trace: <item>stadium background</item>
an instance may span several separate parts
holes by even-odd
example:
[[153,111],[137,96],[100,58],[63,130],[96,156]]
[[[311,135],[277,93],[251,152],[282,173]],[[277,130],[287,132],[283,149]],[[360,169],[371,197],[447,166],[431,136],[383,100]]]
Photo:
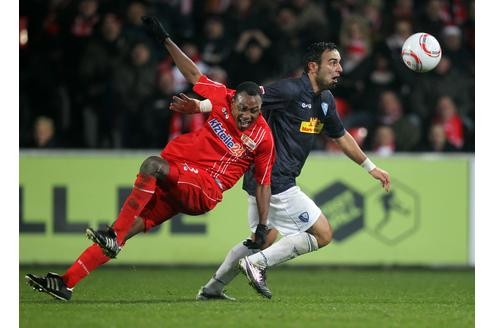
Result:
[[[225,195],[225,201],[207,216],[178,216],[152,233],[132,239],[118,258],[82,282],[71,304],[56,304],[20,285],[20,326],[39,327],[59,325],[104,327],[130,325],[160,327],[166,324],[178,326],[238,326],[237,317],[252,317],[253,313],[286,313],[263,321],[264,327],[333,326],[345,327],[428,326],[471,327],[474,323],[474,38],[475,32],[474,1],[446,0],[339,0],[334,1],[310,0],[265,1],[253,0],[159,0],[139,1],[117,0],[21,0],[19,6],[19,282],[27,271],[44,275],[47,271],[62,272],[89,243],[83,233],[85,227],[112,223],[144,157],[158,152],[172,137],[196,129],[205,119],[200,115],[185,117],[167,111],[172,95],[190,91],[167,54],[143,33],[139,19],[142,14],[157,14],[177,42],[209,77],[232,86],[247,78],[263,83],[301,73],[300,59],[305,46],[316,39],[337,42],[343,59],[344,76],[334,92],[344,124],[375,162],[392,173],[394,190],[388,196],[358,167],[350,162],[324,137],[318,141],[297,183],[322,207],[336,229],[335,239],[327,249],[303,256],[270,272],[270,285],[277,294],[271,302],[261,302],[242,279],[236,279],[229,288],[239,300],[235,307],[216,304],[198,305],[192,300],[198,287],[209,277],[232,244],[247,236],[245,196],[238,184]],[[411,72],[399,61],[400,46],[408,35],[418,31],[432,33],[441,43],[444,57],[437,69],[424,75]],[[260,326],[254,321],[242,323],[246,326]]]
[[[180,134],[197,129],[204,121],[204,115],[182,116],[167,109],[173,94],[191,91],[165,51],[145,34],[139,19],[144,14],[157,14],[176,41],[208,76],[231,86],[248,78],[265,84],[277,78],[299,75],[302,71],[301,55],[306,45],[317,40],[335,41],[341,50],[344,72],[341,83],[333,92],[346,127],[366,151],[392,174],[395,184],[391,197],[386,198],[362,172],[340,154],[331,141],[321,137],[298,182],[310,196],[320,197],[320,204],[336,229],[337,235],[331,251],[306,256],[294,263],[474,266],[473,198],[474,119],[474,1],[359,1],[355,0],[335,1],[114,1],[110,0],[48,1],[24,0],[20,4],[20,264],[69,263],[86,243],[81,233],[87,225],[98,226],[112,222],[142,159],[157,152],[169,140]],[[120,263],[187,264],[219,264],[232,242],[246,236],[244,196],[237,185],[214,212],[197,218],[184,216],[173,220],[151,236],[138,237],[121,258]],[[434,71],[422,75],[408,70],[400,58],[400,46],[408,35],[417,31],[430,32],[440,41],[443,51],[442,61]],[[157,246],[161,251],[143,256],[142,250]],[[183,244],[191,245],[187,252],[167,251],[180,249]]]

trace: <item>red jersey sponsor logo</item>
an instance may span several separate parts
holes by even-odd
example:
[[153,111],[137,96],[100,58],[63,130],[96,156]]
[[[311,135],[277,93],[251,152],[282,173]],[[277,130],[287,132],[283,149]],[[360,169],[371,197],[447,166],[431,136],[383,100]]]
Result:
[[208,123],[212,129],[214,133],[218,136],[220,140],[224,143],[234,156],[239,157],[243,155],[245,150],[239,143],[234,142],[233,136],[229,135],[221,123],[217,120],[213,118]]

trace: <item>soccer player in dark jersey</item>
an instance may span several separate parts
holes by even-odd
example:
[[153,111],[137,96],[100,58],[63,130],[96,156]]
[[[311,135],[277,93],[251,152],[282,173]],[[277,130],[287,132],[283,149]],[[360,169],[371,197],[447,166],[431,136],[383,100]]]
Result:
[[[197,296],[197,300],[207,300],[224,294],[222,289],[240,272],[239,267],[248,278],[251,284],[259,293],[268,298],[272,295],[266,284],[265,269],[306,253],[317,250],[329,244],[332,238],[332,229],[326,217],[314,202],[296,185],[296,181],[318,134],[324,133],[333,139],[344,153],[355,162],[360,165],[388,191],[390,187],[390,178],[388,173],[373,164],[362,151],[353,138],[345,129],[336,111],[335,99],[329,89],[337,83],[342,72],[341,57],[336,45],[332,43],[320,42],[311,45],[306,52],[304,61],[305,73],[298,78],[280,80],[264,87],[262,111],[271,128],[275,141],[277,155],[272,174],[270,211],[267,225],[258,224],[254,197],[255,183],[252,172],[245,173],[243,187],[248,193],[248,219],[252,234],[251,239],[239,243],[230,250],[224,261],[207,284],[200,289]],[[207,101],[203,101],[199,104],[183,96],[181,102],[172,104],[171,109],[188,113],[199,111],[200,105],[204,109],[210,107]],[[256,242],[256,235],[266,231],[267,235],[266,243],[262,245]],[[283,237],[272,245],[278,231]]]
[[170,141],[158,156],[151,156],[142,163],[133,188],[113,225],[106,231],[98,231],[88,228],[87,235],[95,243],[85,250],[68,270],[62,275],[49,272],[46,276],[26,275],[27,282],[35,288],[62,300],[69,300],[72,295],[72,288],[92,271],[116,256],[129,238],[141,232],[145,232],[166,221],[180,212],[192,215],[198,215],[212,210],[222,199],[222,193],[232,187],[250,167],[254,167],[254,174],[257,186],[255,192],[259,218],[259,224],[267,224],[270,195],[271,172],[275,154],[273,138],[268,124],[260,113],[262,102],[260,88],[255,82],[243,82],[234,90],[229,89],[224,85],[210,80],[200,72],[196,65],[176,46],[156,18],[144,17],[143,21],[145,25],[159,41],[168,50],[182,74],[190,83],[194,84],[193,90],[210,101],[211,111],[205,125],[198,131],[182,135]]

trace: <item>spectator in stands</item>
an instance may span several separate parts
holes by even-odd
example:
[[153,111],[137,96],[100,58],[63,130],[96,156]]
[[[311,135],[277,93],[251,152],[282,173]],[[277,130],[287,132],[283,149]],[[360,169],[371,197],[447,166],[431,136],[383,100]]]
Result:
[[142,27],[141,17],[147,14],[148,9],[144,2],[139,0],[132,0],[128,5],[126,9],[126,15],[123,27],[123,33],[128,40],[132,43],[144,40],[149,40],[149,36],[147,35],[145,31]]
[[301,67],[302,58],[304,49],[296,28],[297,13],[292,6],[284,5],[278,8],[276,12],[275,23],[275,28],[273,29],[271,34],[273,42],[273,50],[277,55],[278,59],[277,62],[276,75],[281,77],[294,76],[300,76],[293,73]]
[[79,1],[77,13],[72,22],[71,28],[71,32],[75,37],[80,38],[85,38],[89,37],[93,34],[93,30],[98,22],[100,18],[98,11],[99,5],[97,0],[83,0]]
[[395,21],[393,33],[386,38],[386,44],[390,51],[396,54],[400,55],[404,43],[409,36],[413,34],[413,28],[410,20],[403,19]]
[[33,135],[34,133],[34,148],[55,148],[61,146],[58,140],[55,135],[55,128],[53,119],[45,116],[39,116],[35,121]]
[[440,97],[445,95],[450,97],[455,103],[459,114],[464,117],[474,110],[474,95],[470,94],[470,82],[465,75],[452,68],[451,60],[444,54],[437,67],[432,71],[427,74],[418,75],[417,82],[411,95],[411,107],[417,115],[419,115],[424,122],[429,122],[435,114],[435,108]]
[[350,15],[344,19],[340,39],[342,62],[344,73],[337,89],[337,94],[342,96],[349,100],[352,108],[357,112],[365,109],[363,103],[365,100],[365,81],[369,73],[369,67],[371,63],[371,59],[370,54],[372,53],[371,44],[371,39],[369,33],[369,27],[362,16],[354,15]]
[[225,14],[225,21],[227,30],[232,33],[233,39],[238,39],[243,32],[247,30],[259,29],[266,33],[271,29],[271,22],[272,13],[270,1],[262,2],[264,1],[246,0],[237,0],[231,1],[230,5]]
[[243,32],[237,42],[234,53],[231,59],[229,69],[228,67],[230,82],[231,85],[236,85],[243,81],[247,80],[262,84],[273,72],[274,63],[272,60],[270,52],[271,41],[261,30],[248,30]]
[[410,20],[414,19],[414,0],[396,0],[392,12],[393,17],[397,20]]
[[463,42],[462,33],[461,29],[457,26],[452,25],[448,26],[443,29],[442,38],[443,39],[442,46],[442,51],[443,55],[448,56],[451,60],[453,68],[457,69],[461,73],[469,75],[474,76],[474,60],[466,49]]
[[328,35],[328,21],[325,15],[324,9],[319,2],[308,0],[291,0],[290,2],[292,6],[297,14],[294,26],[295,31],[301,39],[303,49],[312,43],[327,39]]
[[453,145],[458,149],[462,149],[464,142],[464,129],[462,120],[460,116],[458,115],[455,103],[449,96],[443,96],[438,99],[436,110],[436,115],[433,120],[433,124],[437,124],[441,125],[445,133],[447,141]]
[[[66,66],[65,69],[70,72],[74,71],[77,72],[77,68],[80,63],[80,57],[87,45],[87,43],[91,36],[94,35],[97,25],[100,21],[99,6],[99,2],[96,0],[81,0],[76,2],[77,10],[74,16],[70,20],[68,28],[70,32],[68,36],[64,41]],[[67,74],[71,77],[77,77],[77,74]],[[71,81],[71,85],[77,83],[77,81]],[[77,89],[77,86],[70,86],[72,87]]]
[[210,66],[221,66],[225,64],[232,50],[232,45],[233,41],[226,35],[223,20],[218,16],[211,16],[205,21],[204,32],[204,37],[202,41],[201,52],[201,57],[206,64]]
[[170,120],[172,113],[169,109],[170,102],[175,94],[173,77],[171,71],[167,69],[161,69],[163,70],[158,70],[155,87],[152,95],[143,102],[141,113],[143,124],[143,129],[141,132],[146,140],[143,140],[142,148],[149,148],[158,149],[164,146],[169,141],[170,127]]
[[115,114],[113,111],[112,100],[113,79],[115,71],[124,60],[129,53],[130,45],[128,41],[122,34],[122,23],[115,13],[107,13],[103,17],[99,33],[92,37],[85,52],[82,57],[81,64],[79,68],[79,79],[82,86],[80,91],[83,96],[82,110],[84,111],[86,143],[89,147],[109,147],[113,145],[113,131],[114,127],[113,122]]
[[[209,77],[229,83],[249,78],[259,83],[280,77],[298,76],[301,71],[301,57],[306,43],[315,38],[339,41],[345,73],[332,93],[348,105],[347,116],[342,118],[347,129],[366,127],[372,137],[377,114],[380,94],[385,90],[393,90],[404,106],[403,115],[409,119],[413,113],[420,118],[421,134],[424,148],[428,142],[428,128],[436,115],[436,104],[443,95],[451,98],[462,121],[464,136],[463,151],[474,151],[474,108],[475,0],[433,0],[419,1],[409,0],[379,1],[343,0],[336,1],[294,0],[272,1],[248,0],[196,1],[102,0],[24,1],[20,9],[20,27],[28,31],[29,38],[20,47],[20,147],[33,146],[32,130],[35,118],[41,115],[51,117],[56,123],[58,137],[68,147],[113,148],[122,145],[117,136],[116,122],[123,122],[116,89],[123,86],[114,76],[116,67],[129,66],[130,45],[148,39],[141,26],[140,16],[150,11],[163,18],[167,28],[179,36],[184,50]],[[135,96],[129,103],[151,104],[149,126],[162,126],[166,123],[168,132],[169,117],[158,115],[159,80],[167,80],[166,89],[173,88],[172,95],[189,90],[168,54],[152,44],[150,62],[158,60],[161,69],[177,74],[156,78],[157,71],[147,73],[149,90],[146,96],[130,87]],[[415,73],[404,65],[400,55],[402,44],[408,36],[417,31],[431,32],[442,44],[443,58],[435,70],[424,74]],[[153,137],[135,141],[134,147],[151,147],[148,141],[162,138]],[[397,131],[397,151],[402,151],[401,137]],[[256,29],[261,38],[249,36]],[[371,140],[366,139],[367,147],[371,147]],[[116,12],[124,15],[121,22]],[[141,104],[138,111],[147,111]],[[323,141],[317,148],[326,148]]]
[[126,61],[116,69],[113,80],[114,92],[113,99],[114,113],[118,111],[116,123],[119,136],[114,142],[116,147],[133,148],[138,148],[147,141],[143,140],[146,136],[142,134],[143,128],[143,122],[142,107],[153,94],[155,83],[156,65],[151,56],[151,52],[149,44],[142,42],[137,42],[131,48],[130,55]]
[[346,74],[350,74],[372,51],[371,45],[370,30],[366,22],[362,16],[353,15],[348,17],[344,20],[340,40],[341,50],[342,48],[343,69]]
[[362,4],[362,9],[361,7],[360,13],[366,21],[370,29],[370,33],[375,40],[380,38],[383,26],[382,10],[383,4],[381,1],[367,1]]
[[384,52],[377,52],[373,53],[371,66],[365,80],[364,79],[366,87],[364,92],[365,96],[363,100],[363,107],[372,108],[371,104],[377,103],[379,95],[386,90],[393,90],[398,91],[400,90],[401,82],[396,71],[395,71],[390,59]]
[[60,62],[63,72],[63,82],[67,89],[67,97],[69,101],[69,126],[64,128],[64,140],[71,141],[67,143],[77,147],[84,146],[83,136],[83,115],[81,93],[83,87],[79,78],[79,68],[81,64],[81,60],[89,41],[96,32],[101,20],[100,7],[100,1],[94,0],[78,0],[69,2],[67,10],[62,15],[61,22],[63,55]]
[[379,110],[377,120],[378,126],[383,125],[389,126],[393,129],[395,136],[395,150],[400,151],[410,151],[414,149],[420,140],[421,136],[421,126],[419,120],[413,115],[406,115],[404,112],[403,106],[400,99],[396,93],[392,91],[385,91],[380,95],[379,106]]
[[452,152],[459,150],[447,140],[446,136],[445,131],[442,125],[438,124],[431,124],[428,135],[428,142],[427,146],[420,150],[430,152]]
[[440,37],[443,29],[450,19],[448,8],[448,4],[443,1],[439,0],[428,0],[427,4],[419,7],[421,10],[419,14],[419,18],[416,20],[415,29],[417,31],[425,32],[431,34],[436,37]]
[[392,155],[395,151],[395,133],[393,128],[386,125],[382,125],[377,127],[374,133],[373,137],[372,148],[373,152],[383,156],[387,156]]
[[396,28],[397,22],[402,21],[406,21],[413,22],[415,17],[414,6],[414,0],[396,0],[394,1],[382,1],[381,12],[383,21],[382,26],[381,32],[384,33],[383,37],[386,37],[392,33]]

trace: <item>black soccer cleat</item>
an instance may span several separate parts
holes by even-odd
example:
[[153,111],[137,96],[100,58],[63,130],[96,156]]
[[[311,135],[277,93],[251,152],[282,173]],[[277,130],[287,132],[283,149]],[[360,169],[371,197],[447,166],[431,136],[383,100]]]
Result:
[[241,271],[248,279],[250,284],[258,293],[267,298],[271,300],[272,294],[269,289],[266,284],[266,270],[260,268],[254,264],[249,261],[247,257],[245,257],[239,261],[239,267]]
[[72,289],[67,287],[59,274],[49,272],[45,277],[30,274],[26,274],[25,278],[26,278],[28,285],[32,286],[34,290],[38,290],[40,292],[44,292],[49,294],[58,300],[69,301],[72,296]]
[[217,294],[208,293],[205,289],[205,287],[201,287],[196,296],[196,300],[200,301],[217,300],[223,300],[236,301],[236,299],[235,298],[228,295],[223,291]]
[[116,235],[114,230],[110,227],[105,231],[101,230],[95,231],[91,228],[86,228],[86,233],[87,237],[95,243],[99,245],[105,255],[111,258],[116,258],[117,254],[120,252],[121,248],[118,244]]

